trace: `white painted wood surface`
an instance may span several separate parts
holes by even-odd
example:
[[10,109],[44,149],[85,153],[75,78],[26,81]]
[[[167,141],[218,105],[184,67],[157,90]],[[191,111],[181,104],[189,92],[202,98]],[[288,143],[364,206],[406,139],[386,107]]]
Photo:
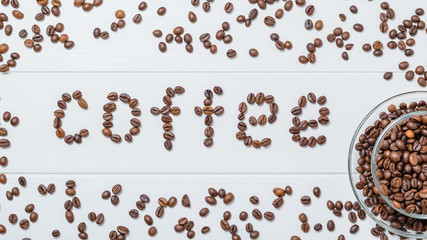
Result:
[[[10,202],[1,196],[0,222],[8,227],[7,239],[50,239],[52,229],[61,229],[63,239],[77,238],[76,226],[81,221],[87,221],[87,212],[104,212],[107,222],[101,227],[90,223],[88,227],[89,239],[106,239],[110,230],[119,225],[129,226],[131,233],[128,239],[148,238],[144,219],[133,220],[127,215],[141,193],[148,193],[153,201],[142,214],[154,214],[156,198],[189,194],[192,202],[191,211],[180,206],[167,210],[162,220],[154,219],[159,232],[155,239],[187,238],[173,232],[174,223],[185,215],[196,222],[197,239],[228,239],[230,235],[220,230],[219,223],[223,211],[230,210],[233,214],[232,223],[238,225],[241,239],[249,239],[237,214],[243,210],[249,212],[254,208],[247,199],[253,194],[261,198],[260,211],[272,210],[277,216],[274,222],[250,220],[261,233],[260,239],[288,239],[294,234],[306,239],[336,239],[341,232],[349,239],[369,239],[372,220],[358,221],[361,229],[357,235],[350,236],[347,215],[338,220],[325,208],[327,200],[355,200],[347,176],[347,153],[352,135],[359,122],[378,103],[395,94],[420,89],[415,81],[407,82],[397,67],[404,54],[398,50],[385,50],[384,57],[376,58],[360,49],[363,44],[380,39],[385,45],[388,37],[378,32],[380,10],[378,1],[357,1],[321,0],[314,2],[316,9],[311,20],[323,19],[325,26],[322,31],[307,31],[303,27],[306,16],[303,8],[297,6],[272,28],[266,27],[263,22],[265,15],[272,15],[282,2],[261,11],[249,29],[235,22],[236,15],[247,14],[255,5],[235,1],[233,14],[226,14],[223,9],[225,0],[215,0],[208,15],[188,1],[148,1],[149,7],[142,14],[143,22],[136,26],[131,19],[137,11],[138,0],[123,1],[105,1],[103,5],[88,13],[72,6],[71,1],[63,4],[61,18],[49,17],[39,24],[42,28],[60,21],[65,24],[65,31],[77,44],[73,50],[68,51],[58,44],[52,44],[46,39],[39,55],[25,48],[17,33],[22,27],[30,31],[34,16],[39,10],[36,4],[21,3],[21,9],[26,15],[24,20],[11,19],[15,33],[11,38],[0,32],[0,41],[9,43],[11,51],[18,51],[22,56],[12,73],[0,75],[0,110],[9,110],[21,117],[21,124],[16,128],[8,127],[12,147],[0,152],[10,158],[9,166],[0,170],[8,175],[9,183],[0,187],[3,192],[18,185],[16,179],[23,174],[28,178],[28,186],[21,190],[21,196]],[[106,96],[110,91],[125,92],[140,100],[142,130],[132,143],[115,144],[101,135],[103,106],[107,101]],[[304,149],[290,140],[291,108],[296,105],[299,96],[312,92],[328,97],[327,107],[331,110],[329,125],[305,132],[307,136],[325,134],[328,139],[324,146]],[[270,136],[273,142],[269,148],[258,150],[246,147],[236,139],[238,106],[250,92],[274,95],[279,107],[278,119],[274,124],[248,129],[249,133],[258,138]],[[71,92],[79,88],[90,106],[87,111],[80,110],[75,101],[69,105],[63,125],[67,132],[75,132],[82,128],[89,129],[90,135],[82,144],[69,146],[56,138],[52,124],[56,102],[63,92]],[[172,100],[183,111],[173,122],[175,135],[174,150],[170,152],[164,150],[160,118],[149,113],[151,106],[162,106],[162,98],[168,86],[184,85],[186,93]],[[193,107],[202,105],[204,90],[217,85],[224,88],[224,96],[214,96],[214,105],[225,106],[224,116],[214,118],[215,144],[210,149],[203,146],[203,120],[194,114]],[[180,24],[193,36],[194,54],[188,54],[182,45],[168,45],[168,53],[160,53],[157,48],[158,41],[151,32],[159,27],[165,34]],[[206,219],[201,219],[197,212],[206,205],[203,201],[209,187],[224,188],[235,193],[236,201],[228,207],[218,204]],[[234,40],[229,46],[214,40],[220,50],[212,56],[197,39],[201,33],[210,32],[212,39],[224,20],[230,21]],[[64,182],[69,179],[77,180],[77,192],[84,206],[75,212],[76,220],[73,226],[65,222],[63,204],[67,198],[64,193]],[[340,58],[342,50],[324,39],[337,25],[352,33],[349,42],[356,44],[347,63]],[[107,31],[117,9],[126,10],[127,28],[111,34],[108,41],[92,38],[92,29],[98,26]],[[16,213],[20,219],[27,216],[22,208],[33,201],[41,218],[25,232],[7,222],[9,213]],[[403,1],[389,1],[396,12],[396,19],[388,23],[393,27],[412,15],[416,7],[427,7],[423,0]],[[299,55],[306,54],[305,45],[316,37],[321,37],[325,45],[316,51],[317,64],[300,65],[297,61]],[[272,188],[287,185],[294,187],[294,196],[285,199],[285,205],[279,210],[272,209]],[[425,63],[426,33],[420,32],[416,38],[415,55],[408,59],[412,67]],[[114,130],[122,134],[129,129],[129,107],[119,103],[114,122]],[[119,207],[115,207],[100,198],[101,192],[117,183],[124,186]],[[300,212],[307,212],[312,228],[317,221],[323,223],[324,231],[302,234],[297,216]],[[294,46],[291,51],[279,52],[269,38],[271,32],[278,32],[283,40],[291,40]],[[311,195],[314,185],[322,188],[321,199],[314,198],[310,207],[304,207],[298,201],[302,195]],[[37,184],[52,182],[58,187],[55,195],[43,197],[37,193]],[[304,109],[304,118],[317,118],[319,105],[310,105]],[[247,116],[268,113],[268,107],[250,106]],[[196,12],[200,21],[195,24],[188,23],[187,16],[189,10]],[[230,48],[237,49],[238,57],[232,60],[225,58],[225,51]],[[328,219],[333,219],[338,226],[331,234],[325,228]],[[351,26],[357,22],[364,23],[364,33],[355,33]],[[159,6],[167,6],[168,12],[163,18],[154,13]],[[395,71],[392,81],[382,80],[383,71]],[[253,47],[260,51],[260,56],[254,59],[249,57],[248,50]],[[359,8],[358,15],[350,14],[348,7],[356,2]],[[209,225],[213,232],[202,237],[200,227]],[[338,15],[342,11],[348,16],[345,23],[338,21]],[[13,8],[0,6],[0,11],[10,13]]]

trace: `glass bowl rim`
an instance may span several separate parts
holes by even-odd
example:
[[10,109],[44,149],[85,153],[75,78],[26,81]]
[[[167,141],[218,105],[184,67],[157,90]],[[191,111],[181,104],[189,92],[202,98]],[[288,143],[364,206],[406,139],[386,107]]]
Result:
[[355,188],[355,183],[353,180],[353,154],[355,143],[358,138],[358,134],[364,125],[371,116],[376,111],[386,103],[392,100],[402,96],[406,96],[411,94],[422,93],[427,94],[427,91],[419,90],[415,91],[411,91],[398,94],[388,98],[377,105],[364,117],[357,127],[352,138],[349,148],[348,157],[348,174],[353,193],[355,196],[361,207],[370,218],[377,224],[389,231],[400,236],[412,238],[427,238],[427,235],[424,235],[424,233],[414,234],[403,231],[399,229],[393,228],[387,224],[377,218],[365,204],[359,195],[360,190]]

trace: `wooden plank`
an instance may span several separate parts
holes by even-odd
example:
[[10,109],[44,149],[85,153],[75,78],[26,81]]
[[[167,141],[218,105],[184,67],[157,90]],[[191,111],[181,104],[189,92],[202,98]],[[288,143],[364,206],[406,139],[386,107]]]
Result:
[[[324,23],[324,29],[320,31],[307,31],[303,26],[307,17],[304,12],[304,8],[296,6],[272,27],[266,27],[263,21],[265,16],[274,14],[277,9],[283,7],[283,3],[279,2],[261,11],[249,29],[235,21],[239,14],[247,15],[250,10],[255,7],[246,1],[234,2],[234,11],[230,14],[226,14],[223,8],[227,0],[215,0],[208,15],[200,7],[194,8],[189,1],[149,1],[149,8],[141,13],[144,21],[138,25],[132,23],[132,17],[139,12],[137,8],[138,0],[127,1],[104,1],[103,5],[87,13],[73,6],[72,2],[63,4],[60,18],[51,16],[39,23],[44,32],[47,26],[62,21],[65,25],[65,31],[76,44],[75,48],[70,51],[65,50],[61,44],[52,44],[45,35],[42,53],[37,54],[23,45],[23,40],[18,37],[19,30],[23,28],[30,32],[31,26],[35,23],[34,16],[40,10],[36,3],[22,3],[20,8],[27,16],[19,21],[10,17],[9,23],[15,27],[13,37],[7,37],[1,32],[1,42],[7,42],[10,46],[10,50],[20,52],[22,56],[14,72],[45,71],[80,71],[163,72],[212,71],[219,72],[252,71],[273,72],[374,72],[398,71],[398,63],[405,58],[402,51],[386,49],[384,55],[378,58],[361,50],[363,44],[380,40],[386,45],[389,40],[387,35],[379,32],[378,27],[380,23],[379,15],[382,11],[379,6],[380,2],[370,1],[358,1],[359,12],[355,15],[349,12],[350,2],[337,0],[322,1],[321,4],[315,4],[315,12],[310,18],[314,21],[321,19]],[[152,36],[153,29],[161,29],[165,35],[173,30],[176,25],[181,25],[193,36],[194,54],[188,54],[185,50],[185,46],[174,43],[168,46],[168,52],[164,54],[157,49],[158,43],[164,39],[157,39]],[[427,8],[427,1],[415,0],[403,3],[397,0],[390,1],[396,13],[396,19],[389,21],[390,29],[395,28],[405,19],[409,19],[414,13],[415,8],[422,7]],[[340,58],[343,50],[326,41],[326,36],[339,26],[352,34],[348,42],[355,44],[353,50],[349,51],[350,59],[347,63]],[[116,21],[114,13],[118,8],[126,11],[127,27],[115,33],[110,31],[110,40],[93,39],[92,32],[96,26],[104,30],[109,30],[111,22]],[[314,64],[303,65],[298,63],[298,56],[307,54],[306,44],[318,37],[324,41],[324,46],[316,51],[318,61]],[[427,42],[424,31],[420,31],[415,39],[418,43],[413,47],[416,54],[410,58],[411,68],[423,63],[423,47]],[[229,32],[235,39],[228,45],[213,38],[225,20],[230,22],[232,28]],[[289,51],[279,52],[269,37],[272,32],[278,32],[283,40],[290,40],[293,44],[293,49]],[[212,42],[218,46],[218,53],[214,55],[204,48],[198,39],[201,33],[210,32]],[[196,12],[199,20],[196,24],[191,24],[186,17],[189,10]],[[230,47],[238,52],[237,59],[230,60],[225,55]],[[356,33],[351,26],[356,23],[361,23],[366,27],[363,33]],[[249,48],[257,48],[261,53],[255,60],[248,55]],[[163,17],[157,16],[156,11],[159,6],[167,6],[167,14]],[[338,16],[341,12],[347,15],[347,22],[340,22]],[[3,11],[10,15],[12,8],[3,8]]]
[[[1,97],[1,108],[19,115],[22,121],[18,128],[8,127],[12,146],[1,153],[11,158],[7,172],[56,173],[345,173],[349,143],[358,124],[371,109],[385,99],[401,92],[419,89],[415,82],[408,82],[399,75],[386,83],[379,74],[299,74],[295,73],[285,74],[210,73],[138,74],[108,74],[94,73],[66,74],[58,73],[22,74],[14,73],[2,80]],[[142,128],[141,134],[135,138],[132,144],[125,142],[115,144],[101,134],[103,106],[107,101],[106,96],[110,91],[125,92],[140,100]],[[292,126],[290,110],[297,104],[298,98],[312,91],[318,96],[326,95],[328,99],[326,106],[331,110],[329,125],[304,132],[304,136],[327,135],[326,146],[303,149],[293,142],[288,129]],[[248,94],[260,92],[273,95],[280,109],[276,123],[260,127],[249,127],[247,133],[258,139],[270,137],[273,143],[269,148],[261,149],[248,148],[236,139],[238,106],[241,101],[245,101]],[[84,112],[75,102],[69,103],[63,127],[67,133],[76,133],[82,128],[88,128],[91,134],[82,144],[69,146],[55,136],[53,125],[53,113],[57,108],[56,103],[64,92],[71,92],[80,88],[90,107]],[[173,151],[169,152],[163,148],[162,123],[158,116],[151,115],[149,111],[152,106],[163,107],[162,98],[167,87],[181,85],[186,88],[185,94],[174,98],[173,102],[183,110],[180,116],[174,117],[173,123],[175,136]],[[202,105],[204,90],[216,85],[223,86],[224,96],[215,96],[213,106],[222,105],[226,109],[223,116],[214,118],[214,146],[210,148],[203,147],[204,133],[203,119],[194,114],[193,107]],[[127,106],[119,102],[114,121],[114,131],[122,135],[129,130],[131,114]],[[302,119],[317,119],[319,106],[310,104],[304,110]],[[252,115],[269,114],[268,106],[259,107],[249,106],[246,120]]]
[[[142,219],[145,214],[151,215],[159,232],[155,239],[186,239],[185,234],[178,234],[174,232],[173,227],[181,217],[186,217],[195,222],[196,239],[227,239],[231,238],[229,233],[222,230],[219,224],[224,211],[229,211],[233,214],[229,224],[236,224],[239,230],[238,234],[244,239],[250,239],[244,228],[246,223],[252,223],[255,229],[260,231],[260,239],[275,239],[279,234],[281,239],[289,239],[293,235],[297,235],[304,239],[336,239],[340,234],[344,234],[347,239],[366,239],[371,238],[370,229],[376,225],[370,220],[356,220],[361,230],[355,235],[350,235],[349,230],[352,224],[347,219],[347,211],[343,211],[343,216],[339,218],[334,216],[326,207],[326,202],[330,200],[337,201],[355,200],[346,175],[247,175],[243,176],[227,175],[112,175],[46,175],[32,174],[27,176],[28,186],[21,190],[21,196],[16,198],[12,201],[2,200],[2,213],[0,219],[8,228],[7,239],[21,239],[28,236],[32,239],[50,238],[51,230],[58,229],[62,232],[61,238],[69,238],[77,235],[77,225],[82,221],[87,222],[87,232],[91,239],[104,239],[108,237],[108,233],[119,225],[124,225],[130,228],[129,239],[136,239],[147,238],[148,227]],[[65,188],[65,180],[74,179],[77,184],[76,190],[82,204],[81,209],[74,209],[75,221],[72,225],[67,223],[64,217],[63,203],[70,198],[64,194]],[[18,230],[20,226],[8,224],[7,220],[9,213],[16,213],[20,219],[25,218],[24,207],[30,202],[36,205],[35,211],[39,213],[39,220],[26,231]],[[225,205],[220,200],[216,206],[209,206],[204,202],[208,187],[223,188],[235,195],[235,200],[231,205]],[[156,200],[160,197],[168,198],[175,195],[180,203],[174,208],[166,208],[162,220],[155,217],[154,212],[158,205]],[[272,201],[276,198],[271,189],[278,187],[284,187],[288,185],[293,186],[293,194],[285,197],[284,205],[279,209],[275,209],[272,205]],[[110,201],[101,199],[101,191],[109,189],[116,183],[122,184],[123,190],[119,196],[120,202],[118,206],[113,206]],[[141,193],[147,193],[151,199],[145,210],[140,212],[140,217],[136,219],[129,218],[128,211],[134,207]],[[263,212],[272,211],[276,217],[272,223],[265,220],[255,220],[250,214],[255,207]],[[37,191],[37,186],[41,183],[47,184],[56,183],[56,191],[54,195],[41,196]],[[101,227],[87,220],[87,214],[92,211],[105,214],[105,222]],[[305,234],[301,230],[298,215],[303,212],[307,214],[311,228],[310,232]],[[191,202],[191,209],[183,208],[179,201],[184,194],[188,194]],[[308,206],[304,206],[299,202],[302,195],[311,195],[312,203]],[[326,222],[331,219],[336,223],[336,230],[330,233],[326,228]],[[211,213],[205,218],[201,218],[198,214],[202,207],[208,207]],[[313,196],[312,189],[317,185],[323,190],[320,199]],[[238,216],[241,211],[249,212],[249,219],[245,222],[239,221]],[[254,195],[260,196],[260,204],[255,206],[249,202],[249,197]],[[16,185],[15,179],[20,175],[9,175],[10,181],[6,187],[10,188]],[[204,226],[209,226],[211,230],[210,234],[204,235],[200,234],[200,229]],[[313,227],[316,223],[320,223],[324,226],[322,232],[314,232]]]

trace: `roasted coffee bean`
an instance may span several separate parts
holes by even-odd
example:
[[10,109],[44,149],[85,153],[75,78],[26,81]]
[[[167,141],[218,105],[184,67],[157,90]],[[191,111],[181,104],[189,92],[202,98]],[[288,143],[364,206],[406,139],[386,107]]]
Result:
[[311,198],[308,196],[302,196],[300,200],[303,205],[307,205],[311,203]]
[[190,199],[189,198],[187,194],[185,194],[182,199],[181,202],[184,207],[190,207],[191,205]]
[[68,222],[71,223],[74,221],[74,215],[72,211],[68,210],[67,210],[65,214],[65,217]]
[[114,205],[118,205],[118,204],[120,200],[118,196],[117,195],[113,195],[112,197],[111,195],[110,202]]
[[359,229],[359,226],[356,224],[354,225],[350,228],[350,233],[353,234],[357,233]]
[[355,213],[354,212],[350,212],[348,215],[348,217],[349,221],[353,223],[357,221],[357,217]]
[[100,213],[101,214],[98,214],[94,220],[94,222],[98,225],[102,225],[104,221],[105,217],[104,218],[104,214]]
[[335,227],[335,224],[333,220],[329,220],[327,223],[327,229],[330,231],[334,231]]
[[255,208],[252,212],[252,215],[254,218],[259,220],[262,219],[262,214],[260,210],[256,209]]
[[236,57],[237,54],[235,50],[234,49],[230,49],[226,52],[228,53],[226,54],[228,58],[232,58]]
[[306,222],[305,222],[301,224],[301,230],[306,233],[310,230],[310,225]]
[[28,220],[26,219],[24,219],[20,221],[19,224],[20,228],[25,230],[28,229],[30,224]]
[[307,19],[304,24],[304,27],[308,30],[312,29],[313,28],[313,24],[312,20],[308,19]]
[[157,230],[156,227],[150,227],[148,231],[149,236],[155,236],[157,234]]

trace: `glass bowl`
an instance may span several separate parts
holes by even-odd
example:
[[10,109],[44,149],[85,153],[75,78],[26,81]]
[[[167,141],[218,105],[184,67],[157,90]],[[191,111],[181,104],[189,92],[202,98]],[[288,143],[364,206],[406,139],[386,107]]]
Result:
[[[414,91],[400,94],[392,97],[382,102],[370,111],[363,119],[356,130],[351,141],[348,157],[348,170],[351,186],[358,202],[367,215],[377,224],[390,232],[404,237],[420,239],[427,239],[427,232],[418,232],[411,229],[402,228],[398,229],[392,226],[390,222],[382,219],[380,215],[376,215],[371,211],[372,207],[368,207],[365,203],[365,199],[368,199],[363,194],[363,190],[359,190],[356,185],[360,180],[360,173],[356,171],[356,167],[360,165],[358,163],[359,157],[359,151],[355,150],[356,143],[359,143],[359,136],[365,133],[366,128],[373,125],[379,118],[380,113],[384,112],[388,112],[387,109],[389,105],[393,104],[398,107],[401,103],[405,103],[408,105],[413,102],[418,102],[422,100],[427,101],[427,91]],[[417,219],[415,215],[411,217]],[[394,209],[392,205],[389,206]],[[369,169],[370,165],[368,165]],[[386,203],[385,199],[383,199]]]

